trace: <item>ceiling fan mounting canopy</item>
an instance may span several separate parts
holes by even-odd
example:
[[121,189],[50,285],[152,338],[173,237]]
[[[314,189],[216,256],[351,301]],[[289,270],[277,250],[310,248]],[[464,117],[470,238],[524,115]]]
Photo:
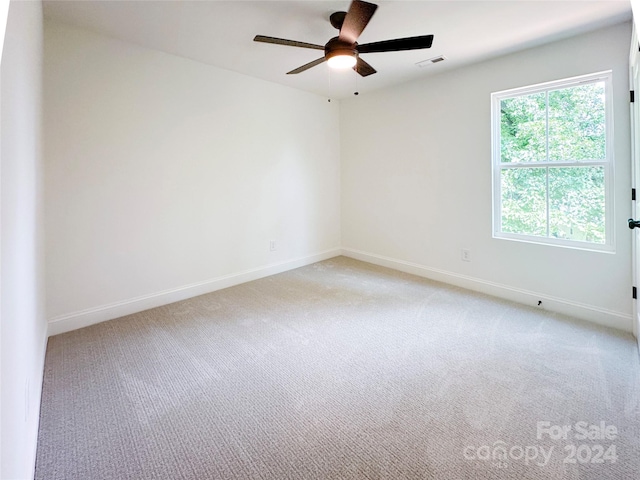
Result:
[[345,18],[347,14],[347,12],[341,11],[337,11],[339,12],[334,12],[330,17],[330,22],[333,27],[339,30],[341,29]]
[[357,40],[379,7],[375,4],[360,0],[353,0],[347,12],[340,11],[333,13],[330,17],[330,22],[333,27],[339,30],[339,35],[330,39],[324,46],[315,44],[260,35],[256,35],[253,41],[320,50],[324,50],[324,56],[295,69],[286,74],[298,74],[327,61],[332,65],[331,59],[338,57],[345,57],[355,61],[354,70],[363,77],[376,73],[375,69],[360,57],[360,53],[371,53],[422,49],[431,47],[434,35],[427,35],[388,40],[360,45]]

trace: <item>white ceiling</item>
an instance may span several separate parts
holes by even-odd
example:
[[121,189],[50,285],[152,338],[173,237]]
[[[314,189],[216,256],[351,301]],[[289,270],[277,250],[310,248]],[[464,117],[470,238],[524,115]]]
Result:
[[[150,0],[124,1],[44,1],[45,18],[77,26],[120,39],[251,76],[334,98],[344,98],[356,91],[363,93],[401,83],[467,64],[527,48],[631,19],[630,0],[576,1],[553,0],[449,1],[377,1],[379,8],[358,43],[429,34],[435,34],[432,49],[404,52],[363,54],[363,58],[379,72],[363,79],[353,71],[329,71],[326,63],[297,75],[286,75],[286,72],[322,56],[322,51],[253,42],[253,37],[258,34],[324,45],[337,32],[327,20],[331,12],[348,9],[349,0],[307,1],[162,1]],[[420,69],[415,63],[443,54],[446,61]]]

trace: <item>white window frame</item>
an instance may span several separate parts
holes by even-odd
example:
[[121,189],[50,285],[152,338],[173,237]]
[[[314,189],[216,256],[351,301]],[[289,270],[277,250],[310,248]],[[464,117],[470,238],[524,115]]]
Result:
[[[615,249],[614,208],[614,187],[613,104],[612,74],[611,70],[596,73],[491,93],[492,129],[492,144],[493,238],[503,239],[613,253]],[[605,161],[548,161],[509,163],[501,163],[501,101],[504,99],[561,89],[582,84],[604,81],[605,91]],[[501,223],[502,217],[501,173],[502,169],[530,167],[570,167],[587,165],[604,166],[605,173],[605,244],[556,238],[549,236],[549,193],[547,187],[547,236],[539,236],[502,232]],[[548,136],[548,110],[547,112],[547,138]]]

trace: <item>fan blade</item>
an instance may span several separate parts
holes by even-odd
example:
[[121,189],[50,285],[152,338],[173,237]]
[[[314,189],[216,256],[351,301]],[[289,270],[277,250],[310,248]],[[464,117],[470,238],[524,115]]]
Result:
[[367,53],[384,52],[408,50],[422,49],[431,47],[434,35],[424,35],[426,36],[421,36],[398,39],[388,40],[360,45],[356,46],[359,53]]
[[324,50],[324,46],[302,42],[260,35],[257,35],[254,37],[254,41],[259,42],[291,46],[320,50]]
[[352,68],[363,77],[376,73],[376,70],[370,65],[362,59],[358,57],[356,65]]
[[326,60],[325,57],[322,57],[318,59],[304,65],[293,70],[289,72],[286,73],[288,74],[297,74],[307,70],[322,63]]
[[350,6],[339,33],[339,39],[350,44],[355,43],[373,16],[378,6],[374,4],[359,0],[353,0]]

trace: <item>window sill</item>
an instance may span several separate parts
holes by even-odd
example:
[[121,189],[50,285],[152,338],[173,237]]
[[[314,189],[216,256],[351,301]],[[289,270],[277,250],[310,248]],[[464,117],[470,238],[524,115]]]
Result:
[[597,244],[591,243],[548,238],[504,233],[495,233],[494,231],[493,238],[499,240],[505,240],[551,247],[557,247],[598,253],[611,254],[616,254],[615,246],[610,244]]

